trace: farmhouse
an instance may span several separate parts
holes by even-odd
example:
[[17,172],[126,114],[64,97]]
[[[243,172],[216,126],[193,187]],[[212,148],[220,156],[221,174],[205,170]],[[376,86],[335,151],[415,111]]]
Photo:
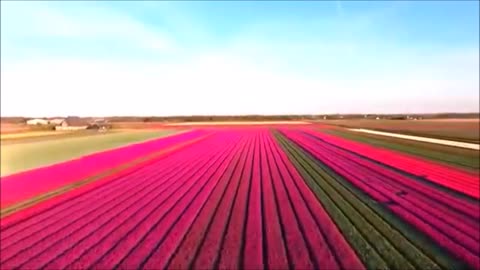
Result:
[[58,118],[56,119],[51,119],[50,122],[51,125],[56,125],[54,126],[62,125],[62,123],[66,120],[62,118]]
[[55,130],[80,130],[87,129],[89,125],[90,124],[86,121],[79,118],[73,118],[69,119],[67,118],[62,121],[60,125],[55,126]]
[[26,123],[28,125],[48,125],[49,123],[49,121],[44,119],[29,119],[31,120],[27,120]]

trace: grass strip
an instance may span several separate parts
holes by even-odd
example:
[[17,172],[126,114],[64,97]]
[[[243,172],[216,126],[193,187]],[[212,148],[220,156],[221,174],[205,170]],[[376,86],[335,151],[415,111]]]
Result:
[[164,154],[166,154],[204,139],[211,135],[209,134],[186,142],[175,145],[166,149],[163,149],[157,152],[136,159],[124,164],[114,167],[102,172],[59,188],[34,197],[7,207],[0,210],[0,218],[3,218],[12,214],[16,212],[32,206],[41,202],[52,198],[70,191],[74,189],[96,181],[113,174],[118,173],[128,168],[136,166],[140,166],[142,163],[147,162],[159,157]]
[[433,131],[427,132],[420,130],[402,129],[392,128],[394,129],[384,128],[380,128],[371,126],[359,125],[353,125],[333,123],[326,123],[320,123],[326,125],[333,127],[337,127],[349,129],[352,128],[363,128],[377,131],[394,133],[406,135],[418,136],[437,139],[450,140],[461,142],[474,143],[480,143],[480,138],[476,135],[472,135],[470,136],[466,135],[462,136],[450,135],[438,134],[440,133]]
[[435,161],[469,170],[478,170],[480,167],[480,157],[477,151],[471,151],[450,147],[448,148],[435,145],[429,146],[424,143],[420,143],[390,138],[380,138],[377,136],[354,134],[350,132],[337,130],[325,130],[325,133],[338,136],[347,139],[365,143],[378,147],[385,148],[429,159]]
[[[395,133],[407,135],[408,135],[425,137],[437,139],[450,140],[454,141],[471,143],[475,143],[479,144],[480,140],[479,138],[466,137],[462,137],[453,135],[448,135],[436,134],[428,132],[423,132],[408,130],[397,130],[392,133]],[[387,132],[393,132],[388,130],[383,129],[377,129],[375,130]]]
[[[398,253],[381,248],[379,252],[385,259],[389,263],[389,267],[397,269],[405,269],[412,265],[416,268],[427,269],[449,268],[459,269],[463,264],[448,259],[448,255],[440,251],[435,244],[424,240],[425,236],[419,238],[419,233],[414,233],[409,226],[394,215],[387,209],[373,200],[366,194],[355,188],[341,177],[335,174],[325,166],[316,162],[307,154],[281,136],[277,135],[277,137],[283,146],[290,154],[292,158],[296,160],[297,167],[303,170],[307,183],[317,195],[322,204],[328,194],[335,201],[350,206],[350,211],[358,212],[355,216],[348,212],[350,216],[358,220],[358,215],[363,218],[362,222],[366,222],[379,232],[372,234],[369,239],[373,240],[372,244],[378,247],[379,241],[388,241],[389,245],[384,245],[388,249],[398,250]],[[403,264],[405,259],[412,263]],[[357,222],[357,226],[365,226],[361,223]],[[380,232],[381,236],[372,237]],[[415,238],[415,242],[410,240]]]
[[393,137],[388,137],[380,135],[367,133],[361,133],[357,132],[347,129],[337,129],[333,130],[329,130],[329,131],[353,135],[360,136],[368,138],[390,142],[394,142],[402,145],[411,146],[417,146],[415,147],[426,149],[443,153],[448,153],[454,155],[463,155],[467,156],[472,157],[478,156],[478,151],[470,149],[467,149],[445,145],[438,144],[419,141],[409,140]]
[[74,131],[66,132],[56,131],[41,133],[35,133],[31,134],[27,133],[15,134],[6,134],[1,136],[0,141],[2,145],[16,144],[41,141],[62,139],[67,138],[72,138],[88,136],[102,135],[116,133],[121,132],[117,130],[110,130],[107,132],[100,132],[93,130],[85,130],[83,131]]
[[145,142],[174,134],[182,134],[174,130],[164,130],[162,131],[138,132],[139,131],[121,132],[117,131],[109,132],[98,132],[81,135],[66,137],[59,135],[54,139],[44,140],[43,139],[34,141],[11,144],[1,144],[1,165],[0,176],[5,177],[20,172],[69,160],[98,152],[138,143]]

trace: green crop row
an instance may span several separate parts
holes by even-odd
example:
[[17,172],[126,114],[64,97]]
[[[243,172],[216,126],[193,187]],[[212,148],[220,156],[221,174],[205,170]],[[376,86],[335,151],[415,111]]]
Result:
[[438,247],[428,238],[398,218],[385,207],[373,200],[366,194],[362,192],[324,165],[318,162],[298,147],[278,133],[275,136],[316,196],[342,232],[347,240],[356,251],[361,260],[370,269],[460,269],[464,267],[463,262],[456,260],[446,252]]

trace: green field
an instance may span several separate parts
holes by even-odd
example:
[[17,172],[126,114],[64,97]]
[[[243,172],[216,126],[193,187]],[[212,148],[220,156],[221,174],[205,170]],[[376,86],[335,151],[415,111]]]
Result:
[[174,130],[161,130],[153,131],[118,131],[99,134],[98,132],[94,135],[86,136],[83,134],[78,137],[65,137],[61,138],[31,141],[18,141],[11,143],[2,144],[1,149],[1,176],[7,175],[38,167],[57,163],[79,157],[96,152],[114,148],[130,144],[164,136],[178,131]]
[[364,119],[345,119],[343,120],[329,120],[315,121],[318,123],[334,126],[349,128],[361,128],[412,135],[435,138],[467,142],[476,143],[480,142],[480,119],[449,119],[427,120],[388,120],[382,119],[378,120]]

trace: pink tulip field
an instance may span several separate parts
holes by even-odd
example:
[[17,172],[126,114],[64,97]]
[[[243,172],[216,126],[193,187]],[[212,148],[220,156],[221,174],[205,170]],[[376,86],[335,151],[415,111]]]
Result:
[[[329,134],[314,126],[283,126],[271,126],[202,128],[86,156],[70,161],[6,176],[1,179],[1,208],[10,210],[0,218],[0,269],[138,269],[452,269],[480,269],[480,186],[478,173],[407,155]],[[15,206],[109,169],[162,151],[166,151],[139,163],[45,199],[17,211]]]

